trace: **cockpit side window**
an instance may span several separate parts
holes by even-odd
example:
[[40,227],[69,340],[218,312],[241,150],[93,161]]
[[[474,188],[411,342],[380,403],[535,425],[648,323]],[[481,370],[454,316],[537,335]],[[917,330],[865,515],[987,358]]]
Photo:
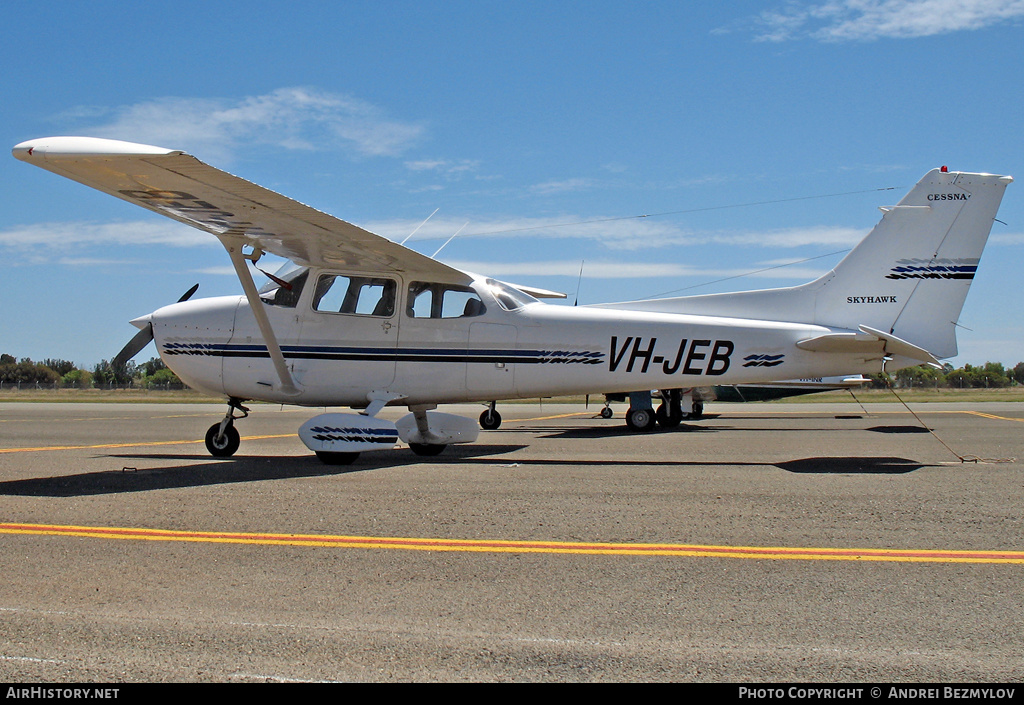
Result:
[[385,317],[393,315],[395,310],[395,298],[397,287],[394,280],[384,278],[327,274],[323,274],[318,278],[312,301],[313,310],[323,312]]
[[289,263],[271,277],[271,281],[264,285],[259,291],[260,298],[265,304],[287,308],[296,308],[310,271],[306,268]]
[[476,317],[486,313],[486,307],[476,292],[470,287],[456,285],[424,282],[413,282],[409,287],[406,311],[410,318],[424,318],[443,319]]

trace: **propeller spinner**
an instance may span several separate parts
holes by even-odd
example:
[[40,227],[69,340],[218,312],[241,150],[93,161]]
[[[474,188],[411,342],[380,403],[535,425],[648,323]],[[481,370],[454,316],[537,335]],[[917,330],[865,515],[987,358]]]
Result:
[[[124,365],[153,340],[154,336],[152,324],[148,316],[141,319],[136,319],[141,322],[140,330],[124,347],[113,359],[111,364],[116,368]],[[199,288],[198,282],[179,298],[178,303],[184,302],[190,299]]]

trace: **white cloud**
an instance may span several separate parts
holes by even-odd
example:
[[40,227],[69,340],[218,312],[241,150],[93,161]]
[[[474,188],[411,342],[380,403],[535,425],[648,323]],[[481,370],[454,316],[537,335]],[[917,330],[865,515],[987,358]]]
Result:
[[237,276],[233,266],[226,265],[224,266],[216,266],[197,269],[191,271],[198,274],[217,276]]
[[852,247],[866,236],[866,231],[854,228],[823,226],[813,227],[795,228],[757,232],[729,233],[724,232],[710,235],[712,241],[724,244],[778,248],[789,247],[801,247],[810,245]]
[[1000,233],[990,235],[989,243],[995,245],[1024,245],[1024,233]]
[[[680,278],[689,277],[712,278],[727,278],[748,276],[759,278],[793,279],[801,281],[809,281],[822,275],[826,271],[809,268],[775,268],[768,271],[752,271],[748,269],[717,269],[662,262],[588,261],[584,263],[582,276],[586,279],[626,279],[663,277]],[[563,276],[575,279],[580,276],[580,260],[551,260],[547,261],[521,262],[447,261],[451,266],[467,271],[499,277],[528,276]]]
[[907,38],[931,36],[982,28],[1024,17],[1024,0],[831,0],[812,4],[792,2],[781,8],[762,12],[756,20],[759,29],[758,40],[778,42],[805,37],[831,42],[852,41],[868,41],[884,38]]
[[[65,265],[79,265],[92,263],[115,264],[131,264],[122,259],[96,256],[95,250],[108,247],[151,246],[193,247],[219,245],[217,239],[211,235],[175,222],[126,221],[105,223],[73,222],[42,223],[8,228],[0,231],[0,249],[9,260],[12,256],[33,263],[53,263]],[[61,256],[55,260],[54,252]]]
[[473,160],[461,160],[457,161],[443,160],[420,160],[405,163],[406,168],[411,171],[422,172],[433,172],[448,176],[455,176],[476,170],[479,165],[479,161]]
[[[285,149],[310,150],[322,147],[351,149],[363,156],[395,156],[406,150],[423,132],[422,126],[387,118],[381,109],[353,97],[306,87],[286,87],[267,94],[238,99],[166,97],[110,109],[102,115],[108,121],[80,130],[85,134],[188,150],[226,160],[238,143],[272,145]],[[61,119],[88,119],[98,116],[96,107],[83,107],[66,113]]]
[[42,247],[59,247],[125,245],[168,245],[178,247],[192,247],[202,245],[219,244],[215,237],[199,230],[174,222],[125,221],[107,223],[69,222],[44,223],[13,227],[0,231],[0,247],[23,249]]
[[541,195],[552,195],[586,190],[594,187],[596,182],[594,180],[585,178],[573,178],[559,181],[551,181],[535,185],[529,188],[532,192]]
[[[511,243],[518,237],[524,237],[592,240],[612,249],[637,249],[684,243],[693,241],[691,234],[671,223],[639,218],[588,219],[569,215],[562,217],[529,217],[502,219],[472,220],[457,239],[491,237],[507,239]],[[465,218],[435,216],[418,231],[408,244],[420,241],[445,240],[467,223]],[[400,242],[423,221],[402,220],[387,220],[361,223],[361,227]]]
[[[502,239],[517,252],[526,238],[586,240],[607,251],[643,251],[672,246],[718,243],[723,247],[790,248],[809,246],[849,248],[866,234],[859,229],[835,227],[802,228],[757,232],[693,231],[651,218],[609,219],[565,218],[516,218],[501,220],[472,221],[456,238],[456,242],[473,238]],[[82,222],[55,222],[12,227],[0,231],[0,251],[13,258],[36,263],[54,262],[67,265],[82,264],[87,257],[113,265],[124,260],[96,250],[107,247],[166,246],[181,248],[218,246],[219,242],[212,235],[172,221],[126,221],[104,223]],[[419,226],[417,233],[407,244],[430,254],[437,246],[415,247],[418,242],[442,243],[465,225],[466,219],[435,217],[428,221],[396,220],[362,223],[361,227],[400,243]],[[1020,244],[1022,235],[993,236],[993,243]],[[672,273],[664,276],[684,276],[678,265],[667,265]],[[54,260],[53,251],[59,251],[62,259]]]
[[[504,238],[511,243],[518,237],[525,237],[591,240],[611,250],[638,250],[672,246],[717,243],[724,245],[777,248],[809,246],[851,247],[866,235],[865,231],[854,228],[823,226],[754,232],[706,231],[692,231],[670,222],[648,217],[614,218],[593,218],[566,216],[558,218],[514,218],[503,220],[473,220],[457,239],[489,237]],[[435,217],[423,226],[409,242],[447,239],[464,224],[466,219]],[[361,223],[363,228],[400,242],[421,223],[410,220],[390,220]]]
[[116,259],[109,259],[89,257],[61,257],[55,263],[60,266],[83,267],[108,266],[131,266],[138,265],[139,261]]

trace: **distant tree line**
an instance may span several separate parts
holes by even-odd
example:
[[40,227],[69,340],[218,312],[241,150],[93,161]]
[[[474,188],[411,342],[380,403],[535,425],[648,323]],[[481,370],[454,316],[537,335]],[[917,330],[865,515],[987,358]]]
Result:
[[0,386],[36,385],[49,387],[88,388],[95,387],[128,386],[144,388],[184,388],[185,386],[173,371],[168,368],[160,358],[153,358],[140,365],[130,361],[118,367],[107,360],[98,363],[91,370],[78,368],[73,362],[59,359],[46,359],[41,362],[35,362],[28,358],[17,359],[10,354],[0,354]]
[[871,386],[877,388],[884,388],[890,385],[899,388],[927,387],[934,388],[1001,388],[1024,384],[1024,362],[1020,362],[1010,369],[1004,368],[1002,363],[987,362],[982,366],[966,365],[955,369],[948,362],[941,370],[925,365],[905,368],[890,376],[882,375],[873,375]]

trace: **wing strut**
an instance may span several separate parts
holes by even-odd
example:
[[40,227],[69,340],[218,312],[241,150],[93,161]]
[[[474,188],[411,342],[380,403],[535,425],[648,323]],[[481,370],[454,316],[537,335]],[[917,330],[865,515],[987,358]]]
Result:
[[[288,395],[297,395],[301,392],[294,383],[256,287],[246,263],[250,257],[243,253],[244,242],[241,240],[222,238],[222,242],[227,250],[250,307],[263,337],[281,384],[281,391]],[[263,252],[257,248],[253,253],[257,259]]]

